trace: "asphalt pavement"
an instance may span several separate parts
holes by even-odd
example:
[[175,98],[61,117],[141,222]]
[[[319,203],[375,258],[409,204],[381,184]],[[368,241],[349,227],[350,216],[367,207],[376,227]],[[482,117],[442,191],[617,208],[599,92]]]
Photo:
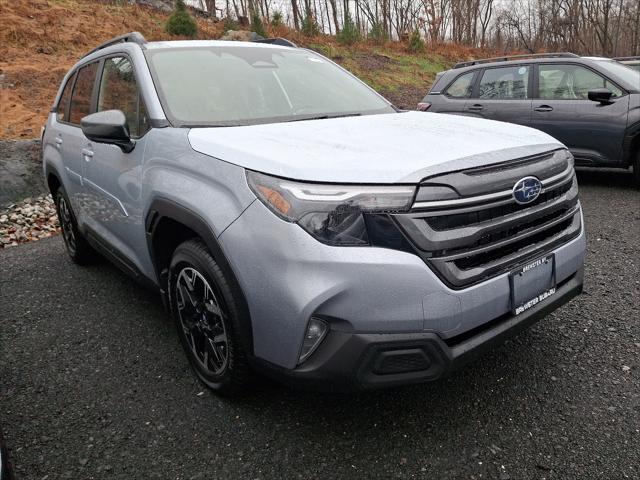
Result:
[[580,172],[579,177],[588,235],[585,294],[450,378],[431,384],[344,396],[298,392],[264,380],[250,396],[237,400],[223,400],[205,390],[191,374],[172,325],[156,296],[105,263],[85,268],[75,266],[66,257],[60,236],[0,251],[0,424],[7,440],[18,479],[357,479],[386,478],[463,479],[640,479],[640,192],[632,186],[631,175],[618,172]]

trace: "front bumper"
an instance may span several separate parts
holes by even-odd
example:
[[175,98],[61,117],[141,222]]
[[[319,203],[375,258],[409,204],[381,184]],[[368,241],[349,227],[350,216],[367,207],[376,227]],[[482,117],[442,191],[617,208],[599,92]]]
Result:
[[[412,253],[377,247],[332,247],[320,243],[298,226],[279,219],[260,202],[256,201],[218,238],[244,293],[250,310],[253,339],[253,355],[258,363],[269,366],[270,370],[290,371],[292,378],[307,376],[314,378],[314,366],[322,364],[322,378],[331,378],[333,361],[328,359],[335,354],[339,365],[353,374],[367,343],[364,339],[375,339],[379,341],[418,340],[433,346],[430,350],[443,357],[438,363],[442,370],[448,369],[467,342],[462,342],[459,347],[453,343],[494,323],[498,319],[508,319],[511,309],[509,274],[502,274],[464,289],[455,290],[448,288],[419,256]],[[577,278],[576,274],[583,266],[586,242],[583,230],[578,237],[554,249],[557,283],[560,287]],[[327,319],[332,333],[301,367],[297,364],[307,324],[312,315]],[[564,295],[565,288],[548,301],[554,306]],[[517,324],[532,314],[517,316]],[[411,360],[420,363],[419,354]],[[434,377],[441,375],[434,366]]]
[[332,330],[311,358],[300,367],[293,369],[286,369],[254,358],[254,367],[266,374],[289,385],[314,390],[343,392],[356,390],[381,388],[432,381],[451,373],[485,352],[532,325],[582,292],[583,286],[583,268],[560,284],[553,297],[517,316],[508,314],[460,336],[444,340],[438,334],[431,332],[389,333],[360,333]]

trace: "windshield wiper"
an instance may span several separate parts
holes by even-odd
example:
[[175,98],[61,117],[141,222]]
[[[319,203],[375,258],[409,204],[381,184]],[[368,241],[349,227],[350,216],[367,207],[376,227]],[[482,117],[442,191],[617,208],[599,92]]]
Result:
[[287,124],[289,122],[312,120],[331,119],[338,118],[351,117],[362,116],[362,113],[348,113],[350,114],[327,115],[312,116],[310,117],[298,118],[290,120],[287,120]]

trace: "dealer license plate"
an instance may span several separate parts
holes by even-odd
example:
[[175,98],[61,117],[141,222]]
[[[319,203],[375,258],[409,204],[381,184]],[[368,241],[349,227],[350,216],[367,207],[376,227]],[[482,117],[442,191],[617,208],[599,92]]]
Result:
[[521,314],[555,294],[556,290],[555,267],[555,256],[552,254],[530,262],[510,274],[511,302],[512,313],[515,315]]

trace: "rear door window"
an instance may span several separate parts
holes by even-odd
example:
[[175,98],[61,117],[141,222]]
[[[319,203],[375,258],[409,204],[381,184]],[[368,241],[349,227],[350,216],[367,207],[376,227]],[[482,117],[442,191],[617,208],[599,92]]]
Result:
[[460,76],[449,86],[445,92],[447,96],[454,98],[467,98],[471,96],[473,85],[473,81],[475,73],[472,71],[467,73]]
[[96,62],[81,68],[78,72],[72,97],[71,102],[69,121],[73,124],[79,125],[82,118],[91,113],[91,103],[92,95],[98,64]]
[[127,57],[114,57],[105,59],[99,90],[97,111],[112,110],[120,110],[126,115],[130,133],[132,137],[140,137],[149,130],[148,120],[134,73],[133,65]]
[[526,65],[520,65],[508,67],[492,68],[484,71],[480,84],[479,91],[479,98],[489,100],[523,100],[528,99],[528,90],[530,66]]
[[76,74],[74,71],[74,74],[70,77],[65,85],[56,110],[56,119],[61,122],[67,122],[68,120],[69,108],[71,97],[72,90]]
[[539,99],[562,100],[588,100],[588,92],[593,89],[600,88],[606,88],[613,92],[613,97],[619,97],[624,94],[620,89],[605,78],[589,69],[578,65],[552,65],[539,65],[538,83]]

